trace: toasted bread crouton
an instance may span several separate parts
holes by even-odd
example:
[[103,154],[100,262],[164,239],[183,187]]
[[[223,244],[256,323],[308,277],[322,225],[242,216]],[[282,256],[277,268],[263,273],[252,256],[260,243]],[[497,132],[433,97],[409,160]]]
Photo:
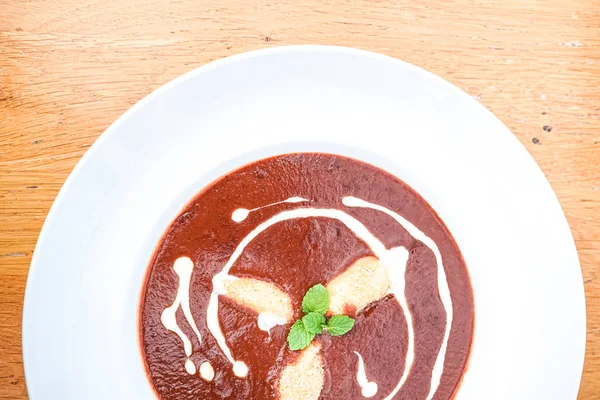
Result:
[[320,396],[324,383],[324,369],[320,352],[321,344],[313,341],[307,348],[302,351],[297,360],[292,364],[286,365],[282,371],[278,386],[279,398],[282,400],[318,400]]
[[335,278],[325,286],[330,294],[331,301],[329,306],[328,315],[347,314],[349,308],[354,310],[358,313],[369,304],[382,298],[387,294],[391,286],[391,281],[386,268],[381,264],[380,259],[370,256],[356,260],[350,267]]
[[236,302],[253,310],[258,313],[269,313],[284,318],[290,323],[293,319],[293,309],[291,300],[289,295],[272,283],[256,279],[248,278],[240,278],[233,280],[229,280],[225,282],[226,296]]

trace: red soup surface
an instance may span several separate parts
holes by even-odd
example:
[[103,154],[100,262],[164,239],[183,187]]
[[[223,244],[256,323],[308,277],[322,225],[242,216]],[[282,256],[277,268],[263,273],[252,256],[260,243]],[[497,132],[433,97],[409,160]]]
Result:
[[[141,300],[140,329],[142,351],[150,382],[161,400],[201,399],[381,399],[436,400],[451,399],[456,392],[467,364],[472,340],[474,321],[473,293],[466,265],[450,232],[425,200],[401,180],[372,165],[338,155],[303,153],[278,156],[254,162],[224,176],[200,192],[176,218],[165,233],[150,264]],[[326,286],[332,301],[327,315],[342,313],[356,319],[353,329],[341,336],[333,336],[326,331],[316,336],[307,350],[291,351],[286,340],[292,324],[303,315],[302,300],[307,290],[317,284]]]

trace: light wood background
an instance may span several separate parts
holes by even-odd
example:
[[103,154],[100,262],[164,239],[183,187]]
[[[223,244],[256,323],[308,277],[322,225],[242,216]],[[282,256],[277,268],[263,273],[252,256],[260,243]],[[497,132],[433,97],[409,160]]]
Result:
[[97,137],[122,113],[155,88],[193,68],[223,57],[258,48],[292,44],[331,44],[358,47],[394,56],[436,73],[466,91],[495,113],[514,133],[540,165],[560,199],[575,238],[583,270],[587,301],[588,323],[587,357],[579,399],[600,399],[600,171],[600,2],[596,0],[527,0],[487,1],[399,0],[395,1],[259,0],[22,0],[0,0],[0,399],[26,399],[21,352],[21,310],[28,268],[40,228],[55,196],[74,165]]

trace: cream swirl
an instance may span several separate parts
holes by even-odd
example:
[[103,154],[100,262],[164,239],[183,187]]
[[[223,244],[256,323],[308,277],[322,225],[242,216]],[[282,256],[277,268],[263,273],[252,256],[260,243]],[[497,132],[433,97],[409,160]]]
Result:
[[[339,209],[306,207],[283,211],[271,217],[257,226],[241,240],[221,270],[212,279],[213,287],[207,308],[206,321],[209,332],[215,339],[221,351],[232,365],[234,374],[239,377],[247,377],[249,367],[241,360],[237,360],[227,344],[219,322],[219,295],[227,295],[225,282],[238,279],[228,273],[249,244],[269,227],[288,220],[319,217],[337,220],[341,222],[366,244],[387,269],[391,282],[390,291],[398,302],[406,319],[408,331],[408,342],[403,372],[398,383],[385,399],[392,399],[401,389],[408,377],[415,358],[413,321],[405,295],[405,281],[406,267],[409,256],[407,249],[403,247],[395,247],[388,249],[371,233],[367,227],[354,217]],[[390,216],[417,240],[421,241],[434,253],[437,264],[437,280],[440,296],[446,315],[446,325],[443,341],[433,368],[427,400],[431,400],[440,384],[453,317],[452,302],[440,252],[435,242],[402,216],[382,206],[349,196],[342,199],[342,203],[348,207],[369,208],[382,212]],[[180,279],[176,300],[163,311],[161,320],[164,326],[178,335],[184,344],[184,349],[187,356],[186,369],[189,373],[195,373],[195,366],[190,367],[191,342],[178,326],[175,317],[176,309],[181,306],[185,316],[200,341],[200,335],[189,309],[189,286],[193,264],[186,256],[176,260],[174,268]],[[377,383],[367,381],[364,363],[361,355],[355,352],[359,359],[357,374],[364,398],[374,396],[377,391]],[[232,213],[232,221],[239,223],[244,221],[250,212],[277,204],[309,201],[300,197],[292,197],[285,200],[250,210],[239,208]],[[257,321],[259,328],[268,331],[273,326],[285,323],[283,319],[264,314],[259,316]],[[202,375],[208,381],[209,369],[209,364],[204,366]]]
[[173,332],[180,338],[184,345],[184,351],[187,357],[185,364],[185,370],[192,375],[196,373],[196,368],[194,364],[190,359],[192,352],[192,343],[185,333],[181,329],[178,324],[176,318],[177,308],[181,308],[188,323],[192,328],[197,337],[199,343],[202,342],[200,333],[197,327],[190,309],[189,298],[189,292],[191,277],[194,265],[190,258],[186,257],[180,257],[174,263],[173,268],[179,279],[178,287],[176,297],[172,305],[164,309],[161,315],[161,323],[169,330]]

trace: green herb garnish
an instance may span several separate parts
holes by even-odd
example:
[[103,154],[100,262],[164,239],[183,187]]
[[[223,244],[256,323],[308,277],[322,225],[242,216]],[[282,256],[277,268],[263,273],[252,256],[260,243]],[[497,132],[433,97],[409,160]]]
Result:
[[317,284],[309,289],[305,295],[302,302],[302,309],[305,315],[294,323],[291,328],[287,338],[288,343],[290,350],[301,350],[307,347],[312,341],[317,334],[322,334],[324,330],[333,336],[340,336],[346,334],[354,327],[355,319],[345,315],[335,315],[326,320],[325,316],[330,304],[330,298],[329,293],[325,287],[321,284]]
[[315,312],[310,312],[310,313],[302,317],[301,321],[302,321],[305,328],[308,332],[315,334],[321,334],[325,326],[326,328],[326,321],[325,316],[319,313]]
[[333,315],[327,322],[327,331],[333,336],[340,336],[345,334],[349,332],[353,328],[355,321],[354,319],[344,315]]
[[292,326],[288,335],[287,339],[289,346],[291,350],[300,350],[306,348],[312,341],[315,335],[314,333],[310,333],[305,327],[302,320],[297,320]]
[[305,314],[309,313],[314,312],[324,315],[327,311],[329,307],[330,303],[330,297],[328,292],[326,288],[321,284],[317,284],[308,290],[305,295],[302,302],[302,309]]

